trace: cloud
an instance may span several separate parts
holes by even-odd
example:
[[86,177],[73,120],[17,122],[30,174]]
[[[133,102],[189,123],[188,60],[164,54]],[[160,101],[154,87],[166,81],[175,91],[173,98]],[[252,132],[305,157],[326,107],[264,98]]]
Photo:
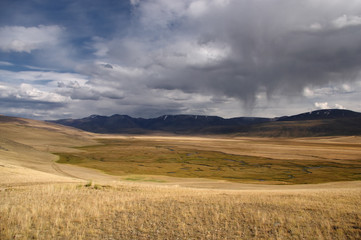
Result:
[[132,5],[136,5],[139,4],[140,0],[130,0],[130,2]]
[[330,109],[331,108],[328,103],[329,102],[316,102],[315,105],[316,108],[321,109]]
[[358,92],[361,90],[357,85],[357,81],[353,84],[345,84],[347,83],[333,84],[332,86],[318,87],[305,87],[303,91],[303,95],[307,98],[315,98],[336,96],[353,94]]
[[0,79],[4,82],[16,84],[19,82],[29,83],[37,81],[47,80],[51,80],[49,84],[56,87],[59,83],[68,84],[72,84],[85,85],[88,80],[88,76],[80,74],[74,73],[66,73],[51,71],[17,71],[19,72],[4,70],[0,70]]
[[22,84],[18,86],[0,85],[0,106],[2,110],[2,114],[14,116],[18,116],[44,119],[44,116],[55,115],[59,114],[59,109],[66,107],[68,103],[67,98],[57,94],[45,91],[40,90],[28,84]]
[[191,3],[190,2],[189,10],[190,14],[195,17],[199,17],[203,15],[207,10],[207,5],[206,1],[195,1]]
[[[322,103],[332,94],[342,97],[342,106],[347,102],[346,94],[350,93],[350,83],[355,82],[361,69],[358,63],[361,59],[359,44],[361,37],[360,32],[346,28],[352,25],[358,27],[356,18],[361,12],[360,5],[354,1],[346,2],[337,1],[331,6],[325,1],[316,2],[307,1],[302,4],[296,1],[276,0],[272,2],[239,0],[213,0],[207,1],[197,0],[171,1],[154,0],[150,1],[132,1],[132,22],[126,35],[121,34],[108,38],[93,38],[93,51],[98,60],[91,64],[85,64],[76,70],[89,77],[88,85],[95,89],[101,87],[110,89],[110,96],[119,91],[122,106],[131,106],[135,109],[128,111],[145,114],[146,109],[165,109],[169,111],[169,104],[174,108],[173,112],[184,112],[199,111],[201,106],[207,111],[230,116],[240,115],[245,112],[261,114],[266,109],[278,109],[276,104],[292,105],[292,99],[302,102],[296,107],[300,109],[302,104],[314,109],[314,102]],[[229,107],[212,108],[219,99],[224,99],[223,103]],[[236,112],[226,111],[231,106],[238,106]],[[340,16],[347,16],[341,28]],[[355,94],[347,96],[355,98]],[[325,8],[319,8],[326,3]],[[99,96],[105,95],[104,91]]]
[[18,52],[23,52],[30,53],[35,50],[42,49],[52,45],[56,45],[60,38],[63,31],[61,27],[55,25],[49,26],[40,25],[35,27],[11,26],[5,26],[0,28],[0,50],[7,52],[11,51]]
[[85,77],[78,74],[52,72],[34,71],[25,71],[15,72],[4,70],[0,70],[0,78],[2,81],[0,84],[0,100],[4,109],[16,107],[20,109],[29,109],[33,108],[34,113],[38,109],[53,109],[63,107],[70,103],[71,98],[69,94],[62,94],[62,92],[58,90],[58,84],[72,84],[77,85],[87,83]]
[[105,44],[105,40],[99,37],[93,37],[92,42],[90,47],[93,48],[94,54],[95,56],[99,57],[103,57],[107,55],[109,51],[109,49],[106,43]]
[[39,90],[39,89],[33,87],[32,85],[23,83],[20,86],[20,91],[18,91],[17,96],[19,98],[26,99],[30,99],[39,101],[50,102],[63,102],[67,101],[67,98],[58,94]]
[[361,17],[359,16],[342,14],[344,15],[337,17],[337,18],[330,21],[331,22],[326,22],[322,24],[318,22],[311,23],[308,29],[312,32],[327,31],[331,31],[338,30],[349,27],[353,27],[360,26],[361,24]]
[[346,109],[345,107],[340,104],[337,104],[337,103],[332,106],[330,106],[328,102],[317,102],[314,104],[317,109]]
[[13,66],[13,64],[9,62],[1,61],[0,62],[0,66]]
[[335,108],[338,109],[347,109],[345,107],[339,104],[335,104]]
[[[253,0],[151,0],[107,1],[89,4],[79,0],[67,2],[55,11],[50,10],[53,3],[39,3],[39,10],[30,3],[9,10],[0,28],[0,65],[15,72],[0,71],[1,84],[14,89],[28,83],[28,93],[23,99],[42,98],[46,101],[56,94],[67,99],[63,111],[65,115],[83,116],[89,114],[106,114],[123,113],[145,117],[173,113],[203,113],[231,117],[246,114],[272,116],[279,114],[291,114],[313,109],[325,103],[329,106],[339,105],[351,108],[359,101],[361,63],[361,3],[357,0],[342,1],[312,0],[275,0],[271,1]],[[47,26],[39,24],[49,22]],[[15,63],[11,67],[6,63]]]
[[21,86],[1,85],[0,86],[0,98],[3,99],[14,99],[14,101],[20,101],[18,100],[27,101],[38,101],[43,102],[56,103],[67,102],[68,98],[52,92],[39,90],[39,89],[34,87],[29,84],[23,83],[19,85]]
[[[236,98],[250,106],[254,106],[258,94],[264,92],[270,97],[280,94],[289,97],[303,94],[304,87],[311,84],[317,86],[339,81],[353,81],[360,68],[358,63],[361,59],[359,44],[361,36],[360,31],[345,31],[318,32],[313,35],[303,30],[302,26],[308,25],[315,30],[321,29],[323,25],[316,20],[335,24],[339,27],[354,25],[358,22],[356,15],[347,15],[345,20],[342,14],[350,5],[337,1],[332,9],[324,12],[318,11],[310,0],[301,5],[294,1],[277,0],[272,2],[242,0],[238,1],[179,1],[175,3],[171,1],[152,0],[154,1],[140,1],[135,9],[137,31],[132,35],[102,43],[107,45],[109,53],[101,57],[115,63],[149,73],[144,75],[147,87],[155,89],[178,90],[189,93],[201,93]],[[353,10],[361,12],[361,8]]]
[[319,23],[312,23],[309,27],[310,30],[313,31],[318,31],[323,30],[324,27]]
[[334,26],[334,27],[338,28],[342,28],[352,26],[356,26],[361,25],[361,17],[357,16],[349,16],[345,14],[336,19],[332,22]]

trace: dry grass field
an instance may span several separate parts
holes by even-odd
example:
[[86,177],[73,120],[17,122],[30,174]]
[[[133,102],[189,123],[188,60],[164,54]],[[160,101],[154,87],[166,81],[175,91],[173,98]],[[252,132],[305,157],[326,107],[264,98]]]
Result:
[[[210,178],[244,183],[289,184],[323,183],[324,182],[361,180],[361,147],[360,138],[340,138],[338,143],[336,139],[295,139],[247,138],[232,139],[228,138],[160,137],[151,137],[105,138],[98,140],[101,144],[77,148],[78,152],[57,153],[60,157],[59,163],[68,163],[101,170],[109,174],[118,175],[127,175],[131,174],[142,175],[146,174],[155,175],[164,175],[174,177]],[[131,180],[135,178],[127,178]]]
[[[343,137],[296,139],[210,137],[148,136],[115,136],[90,134],[69,128],[31,120],[0,119],[0,239],[361,239],[361,182],[344,180],[357,180],[360,174],[361,137]],[[60,164],[55,162],[59,158],[53,152],[58,152],[64,162],[67,156],[73,164]],[[234,173],[243,170],[240,180]],[[318,184],[296,184],[301,182]],[[287,179],[287,174],[295,177]]]
[[173,187],[137,185],[130,184],[109,186],[93,185],[54,184],[48,185],[8,188],[1,192],[0,215],[0,239],[7,239],[361,239],[361,206],[358,202],[361,198],[360,189],[279,190],[266,190],[237,191],[190,189]]

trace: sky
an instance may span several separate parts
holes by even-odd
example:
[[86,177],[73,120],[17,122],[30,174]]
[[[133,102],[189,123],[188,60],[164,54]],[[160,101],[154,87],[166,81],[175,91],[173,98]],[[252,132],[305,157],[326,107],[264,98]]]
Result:
[[149,118],[169,114],[217,115],[226,118],[243,116],[270,117],[289,115],[320,109],[334,108],[361,111],[361,1],[355,0],[176,0],[0,0],[0,114],[38,119],[80,118],[95,114],[102,115],[125,114],[135,117]]

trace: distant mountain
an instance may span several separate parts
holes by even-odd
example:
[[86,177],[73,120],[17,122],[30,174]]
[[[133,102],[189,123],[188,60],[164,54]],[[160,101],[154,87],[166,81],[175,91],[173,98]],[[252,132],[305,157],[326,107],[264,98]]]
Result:
[[361,113],[356,112],[348,110],[334,109],[329,109],[325,110],[320,110],[308,112],[292,116],[287,116],[279,118],[278,121],[295,121],[314,120],[320,120],[333,119],[350,118],[354,118],[361,117]]
[[272,122],[250,126],[252,127],[239,135],[252,135],[270,137],[307,137],[330,136],[344,136],[361,135],[361,113],[355,112],[349,110],[332,109],[320,110],[295,115],[277,118],[277,120]]
[[290,137],[326,136],[339,135],[361,135],[361,113],[346,110],[332,109],[326,110],[319,110],[291,116],[287,116],[276,118],[264,118],[242,117],[226,119],[216,116],[190,115],[165,115],[155,118],[146,119],[144,118],[133,118],[127,115],[120,115],[104,116],[94,115],[80,119],[64,119],[52,121],[56,123],[81,129],[87,131],[98,133],[144,134],[161,132],[165,133],[184,134],[230,134],[244,136]]
[[227,133],[234,132],[234,128],[246,126],[253,124],[261,123],[271,121],[269,118],[259,118],[243,117],[226,119],[216,116],[190,115],[165,115],[155,118],[146,119],[142,118],[133,118],[127,115],[113,115],[108,117],[96,115],[92,115],[88,117],[80,119],[64,119],[52,121],[51,122],[73,127],[92,132],[99,133],[134,133],[165,132],[186,134],[199,133]]

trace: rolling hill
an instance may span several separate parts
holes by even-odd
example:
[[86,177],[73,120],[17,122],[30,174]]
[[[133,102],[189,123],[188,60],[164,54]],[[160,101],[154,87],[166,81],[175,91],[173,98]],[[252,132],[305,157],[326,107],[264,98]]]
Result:
[[92,134],[79,130],[56,124],[41,121],[5,116],[0,115],[0,186],[15,182],[18,184],[27,184],[44,181],[56,182],[61,181],[74,181],[73,179],[65,177],[68,175],[60,171],[55,162],[58,157],[51,153],[59,151],[66,151],[64,152],[75,151],[72,147],[93,144],[97,143],[92,138]]

